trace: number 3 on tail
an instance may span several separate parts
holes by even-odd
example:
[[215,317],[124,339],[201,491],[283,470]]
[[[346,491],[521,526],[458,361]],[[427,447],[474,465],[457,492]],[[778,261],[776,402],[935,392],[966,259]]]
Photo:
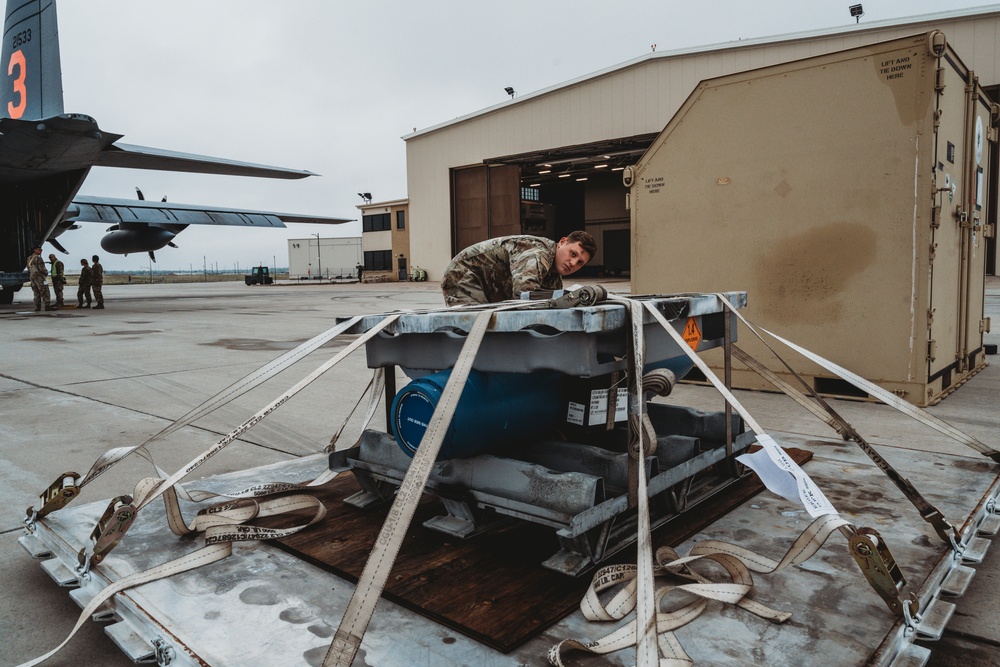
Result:
[[26,109],[27,93],[24,83],[26,76],[26,63],[24,55],[20,49],[12,53],[8,66],[8,76],[13,75],[16,66],[18,72],[17,77],[13,79],[13,90],[19,97],[19,103],[15,106],[12,101],[7,103],[7,111],[12,119],[17,119],[21,117]]

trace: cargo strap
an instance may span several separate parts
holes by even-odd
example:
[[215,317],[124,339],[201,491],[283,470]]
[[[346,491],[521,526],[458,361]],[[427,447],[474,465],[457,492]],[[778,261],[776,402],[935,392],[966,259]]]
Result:
[[504,307],[493,307],[479,312],[456,361],[436,408],[388,513],[323,662],[323,667],[350,667],[359,648],[398,553],[453,416],[479,347],[492,321],[494,313]]
[[[904,477],[897,471],[838,413],[772,348],[753,325],[740,313],[731,307],[721,295],[717,295],[789,372],[810,393],[808,397],[781,380],[758,362],[753,361],[747,365],[770,381],[779,389],[816,414],[818,410],[825,414],[819,416],[841,434],[844,438],[855,442],[864,453],[875,463],[914,506],[922,518],[932,526],[941,539],[958,553],[962,552],[960,532],[946,518],[943,513],[926,500],[909,480]],[[848,372],[835,364],[781,338],[770,332],[763,330],[770,335],[814,361],[825,368],[839,374],[834,368]],[[861,380],[879,390],[884,396],[877,396],[884,401],[886,396],[912,410],[901,410],[927,424],[922,417],[931,416],[873,384],[854,376],[857,380]],[[734,348],[734,354],[745,363],[753,358],[741,351],[737,354]],[[948,429],[958,431],[944,422],[940,423]]]
[[[828,371],[833,373],[863,391],[902,413],[1000,463],[1000,453],[972,436],[926,411],[905,401],[875,384],[842,367],[837,364],[801,347],[766,329],[759,329]],[[755,326],[748,322],[743,315],[731,306],[726,299],[719,296],[723,303],[760,338]]]
[[[65,473],[42,494],[38,509],[29,506],[25,522],[30,526],[35,520],[63,507],[80,493],[85,486],[133,453],[138,453],[155,465],[147,448],[151,444],[206,415],[243,394],[284,370],[350,328],[362,319],[359,315],[345,321],[291,350],[232,384],[170,424],[138,446],[114,448],[102,455],[80,481],[80,476],[74,472]],[[62,481],[72,475],[75,483],[70,487],[63,486]],[[53,491],[58,484],[58,493]]]
[[[106,601],[119,592],[219,561],[231,555],[233,542],[279,539],[290,536],[321,520],[325,515],[325,507],[316,497],[305,495],[291,495],[259,502],[248,501],[202,510],[194,523],[197,530],[205,532],[205,547],[153,568],[123,577],[105,588],[86,604],[79,618],[67,637],[54,649],[32,660],[23,663],[17,667],[32,667],[43,662],[61,650],[75,635],[84,624]],[[312,518],[306,523],[287,528],[268,528],[245,524],[255,518],[304,511],[313,510]]]
[[361,394],[355,405],[336,431],[323,451],[329,453],[334,451],[337,443],[345,428],[364,398],[365,392],[369,394],[369,402],[360,429],[362,433],[367,427],[377,410],[385,385],[385,369],[380,367],[375,369],[373,376],[365,390]]
[[[712,601],[732,604],[775,623],[782,623],[792,615],[778,611],[746,597],[753,588],[752,572],[771,574],[806,561],[814,555],[834,531],[849,526],[848,522],[836,515],[828,514],[819,517],[799,536],[779,562],[739,546],[715,540],[699,541],[684,558],[670,547],[657,549],[654,577],[693,582],[661,586],[655,592],[655,603],[658,609],[670,592],[676,591],[696,596],[696,600],[669,612],[656,612],[655,625],[660,653],[659,667],[683,667],[694,664],[672,632],[696,619]],[[635,565],[615,565],[599,569],[579,607],[585,618],[593,622],[616,622],[627,616],[636,606],[637,590],[642,588]],[[637,622],[633,620],[600,639],[588,642],[572,639],[563,640],[549,650],[548,659],[551,665],[564,667],[563,654],[573,650],[602,655],[633,646]],[[720,564],[729,576],[729,581],[713,581],[691,569],[697,562],[705,560]],[[601,592],[616,586],[621,588],[605,605],[597,595]]]
[[[816,485],[766,433],[705,363],[683,340],[660,313],[647,304],[648,309],[680,347],[744,419],[748,427],[757,434],[757,442],[763,447],[761,452],[741,455],[737,460],[754,470],[769,490],[790,500],[799,500],[813,518],[826,514],[836,514],[836,511]],[[846,523],[839,529],[848,539],[851,552],[869,583],[893,613],[904,616],[917,613],[916,604],[911,600],[905,602],[901,599],[906,582],[883,540],[878,550],[867,550],[854,548],[863,542],[855,538],[859,534],[870,534],[875,532]],[[727,308],[739,314],[722,294],[717,296]],[[789,474],[795,483],[789,481]],[[741,317],[748,326],[753,327]]]
[[[398,318],[400,314],[393,314],[385,317],[376,325],[296,384],[218,441],[215,445],[204,451],[175,473],[165,478],[146,478],[154,482],[141,482],[137,485],[132,504],[136,513],[166,492],[175,493],[174,486],[180,481],[282,405],[349,355],[375,335]],[[85,548],[80,558],[81,564],[93,561],[93,555],[97,540],[92,538],[90,546]],[[172,517],[171,528],[177,528],[176,517]],[[114,544],[104,551],[105,555]],[[168,516],[170,504],[168,502]]]

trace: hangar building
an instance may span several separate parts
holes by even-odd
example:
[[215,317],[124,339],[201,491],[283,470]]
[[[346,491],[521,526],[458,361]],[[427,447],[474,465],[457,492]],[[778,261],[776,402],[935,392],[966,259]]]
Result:
[[[620,169],[636,162],[702,80],[941,29],[994,101],[1000,98],[1000,5],[839,28],[666,52],[654,52],[601,71],[522,96],[405,136],[410,226],[410,263],[426,268],[429,280],[438,280],[452,255],[460,249],[485,238],[524,232],[556,238],[581,227],[596,237],[600,250],[586,270],[616,274],[630,271],[630,223]],[[988,238],[987,273],[995,273],[996,241]],[[995,195],[998,169],[990,169],[989,195]]]

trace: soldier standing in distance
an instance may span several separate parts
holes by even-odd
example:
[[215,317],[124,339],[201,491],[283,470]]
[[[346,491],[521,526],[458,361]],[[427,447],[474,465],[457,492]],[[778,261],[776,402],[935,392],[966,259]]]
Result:
[[537,290],[554,290],[563,288],[562,277],[574,273],[590,261],[596,252],[596,244],[589,232],[575,231],[557,242],[545,238],[523,235],[500,237],[486,240],[468,247],[455,256],[445,271],[441,286],[447,306],[494,303],[518,298],[521,292]]
[[[78,308],[90,308],[92,300],[91,294],[92,276],[92,270],[88,264],[88,260],[84,258],[80,260],[81,265],[81,269],[79,278],[77,295],[78,301]],[[84,296],[86,299],[86,305],[84,305]]]
[[97,302],[93,309],[104,309],[104,302],[102,290],[103,282],[103,268],[99,261],[99,256],[95,255],[92,258],[92,287],[94,298]]
[[55,256],[54,253],[50,253],[49,258],[51,265],[49,273],[52,279],[53,288],[56,298],[56,307],[64,307],[63,292],[63,288],[65,284],[64,263]]
[[48,272],[44,260],[41,256],[42,249],[40,245],[36,245],[27,260],[26,265],[28,269],[30,282],[34,297],[35,312],[40,311],[43,303],[46,311],[57,310],[55,306],[50,305],[50,296],[48,287],[45,281]]

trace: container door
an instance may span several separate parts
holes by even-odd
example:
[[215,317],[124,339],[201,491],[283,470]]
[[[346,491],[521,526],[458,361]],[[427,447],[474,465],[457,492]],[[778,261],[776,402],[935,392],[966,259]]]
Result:
[[968,289],[962,268],[962,234],[958,216],[965,206],[966,174],[968,168],[970,136],[968,102],[964,73],[957,70],[947,58],[939,59],[937,107],[938,123],[936,135],[934,175],[936,187],[929,252],[930,296],[928,308],[928,383],[942,377],[942,389],[949,386],[961,352],[959,322],[961,318],[961,304]]
[[972,73],[962,73],[947,59],[943,59],[939,81],[945,85],[938,92],[939,125],[936,133],[935,194],[935,210],[929,251],[931,283],[929,308],[928,382],[941,378],[941,390],[946,389],[973,368],[981,356],[984,283],[986,247],[983,235],[988,197],[991,116],[989,103]]
[[994,147],[990,140],[992,134],[991,119],[991,104],[984,93],[977,85],[972,92],[969,107],[971,134],[971,146],[969,151],[966,201],[961,222],[963,283],[967,288],[962,305],[960,365],[963,371],[973,370],[983,359],[982,345],[983,341],[982,323],[984,315],[985,273],[987,246],[984,236],[988,218],[987,211],[992,180],[989,170],[990,154]]

